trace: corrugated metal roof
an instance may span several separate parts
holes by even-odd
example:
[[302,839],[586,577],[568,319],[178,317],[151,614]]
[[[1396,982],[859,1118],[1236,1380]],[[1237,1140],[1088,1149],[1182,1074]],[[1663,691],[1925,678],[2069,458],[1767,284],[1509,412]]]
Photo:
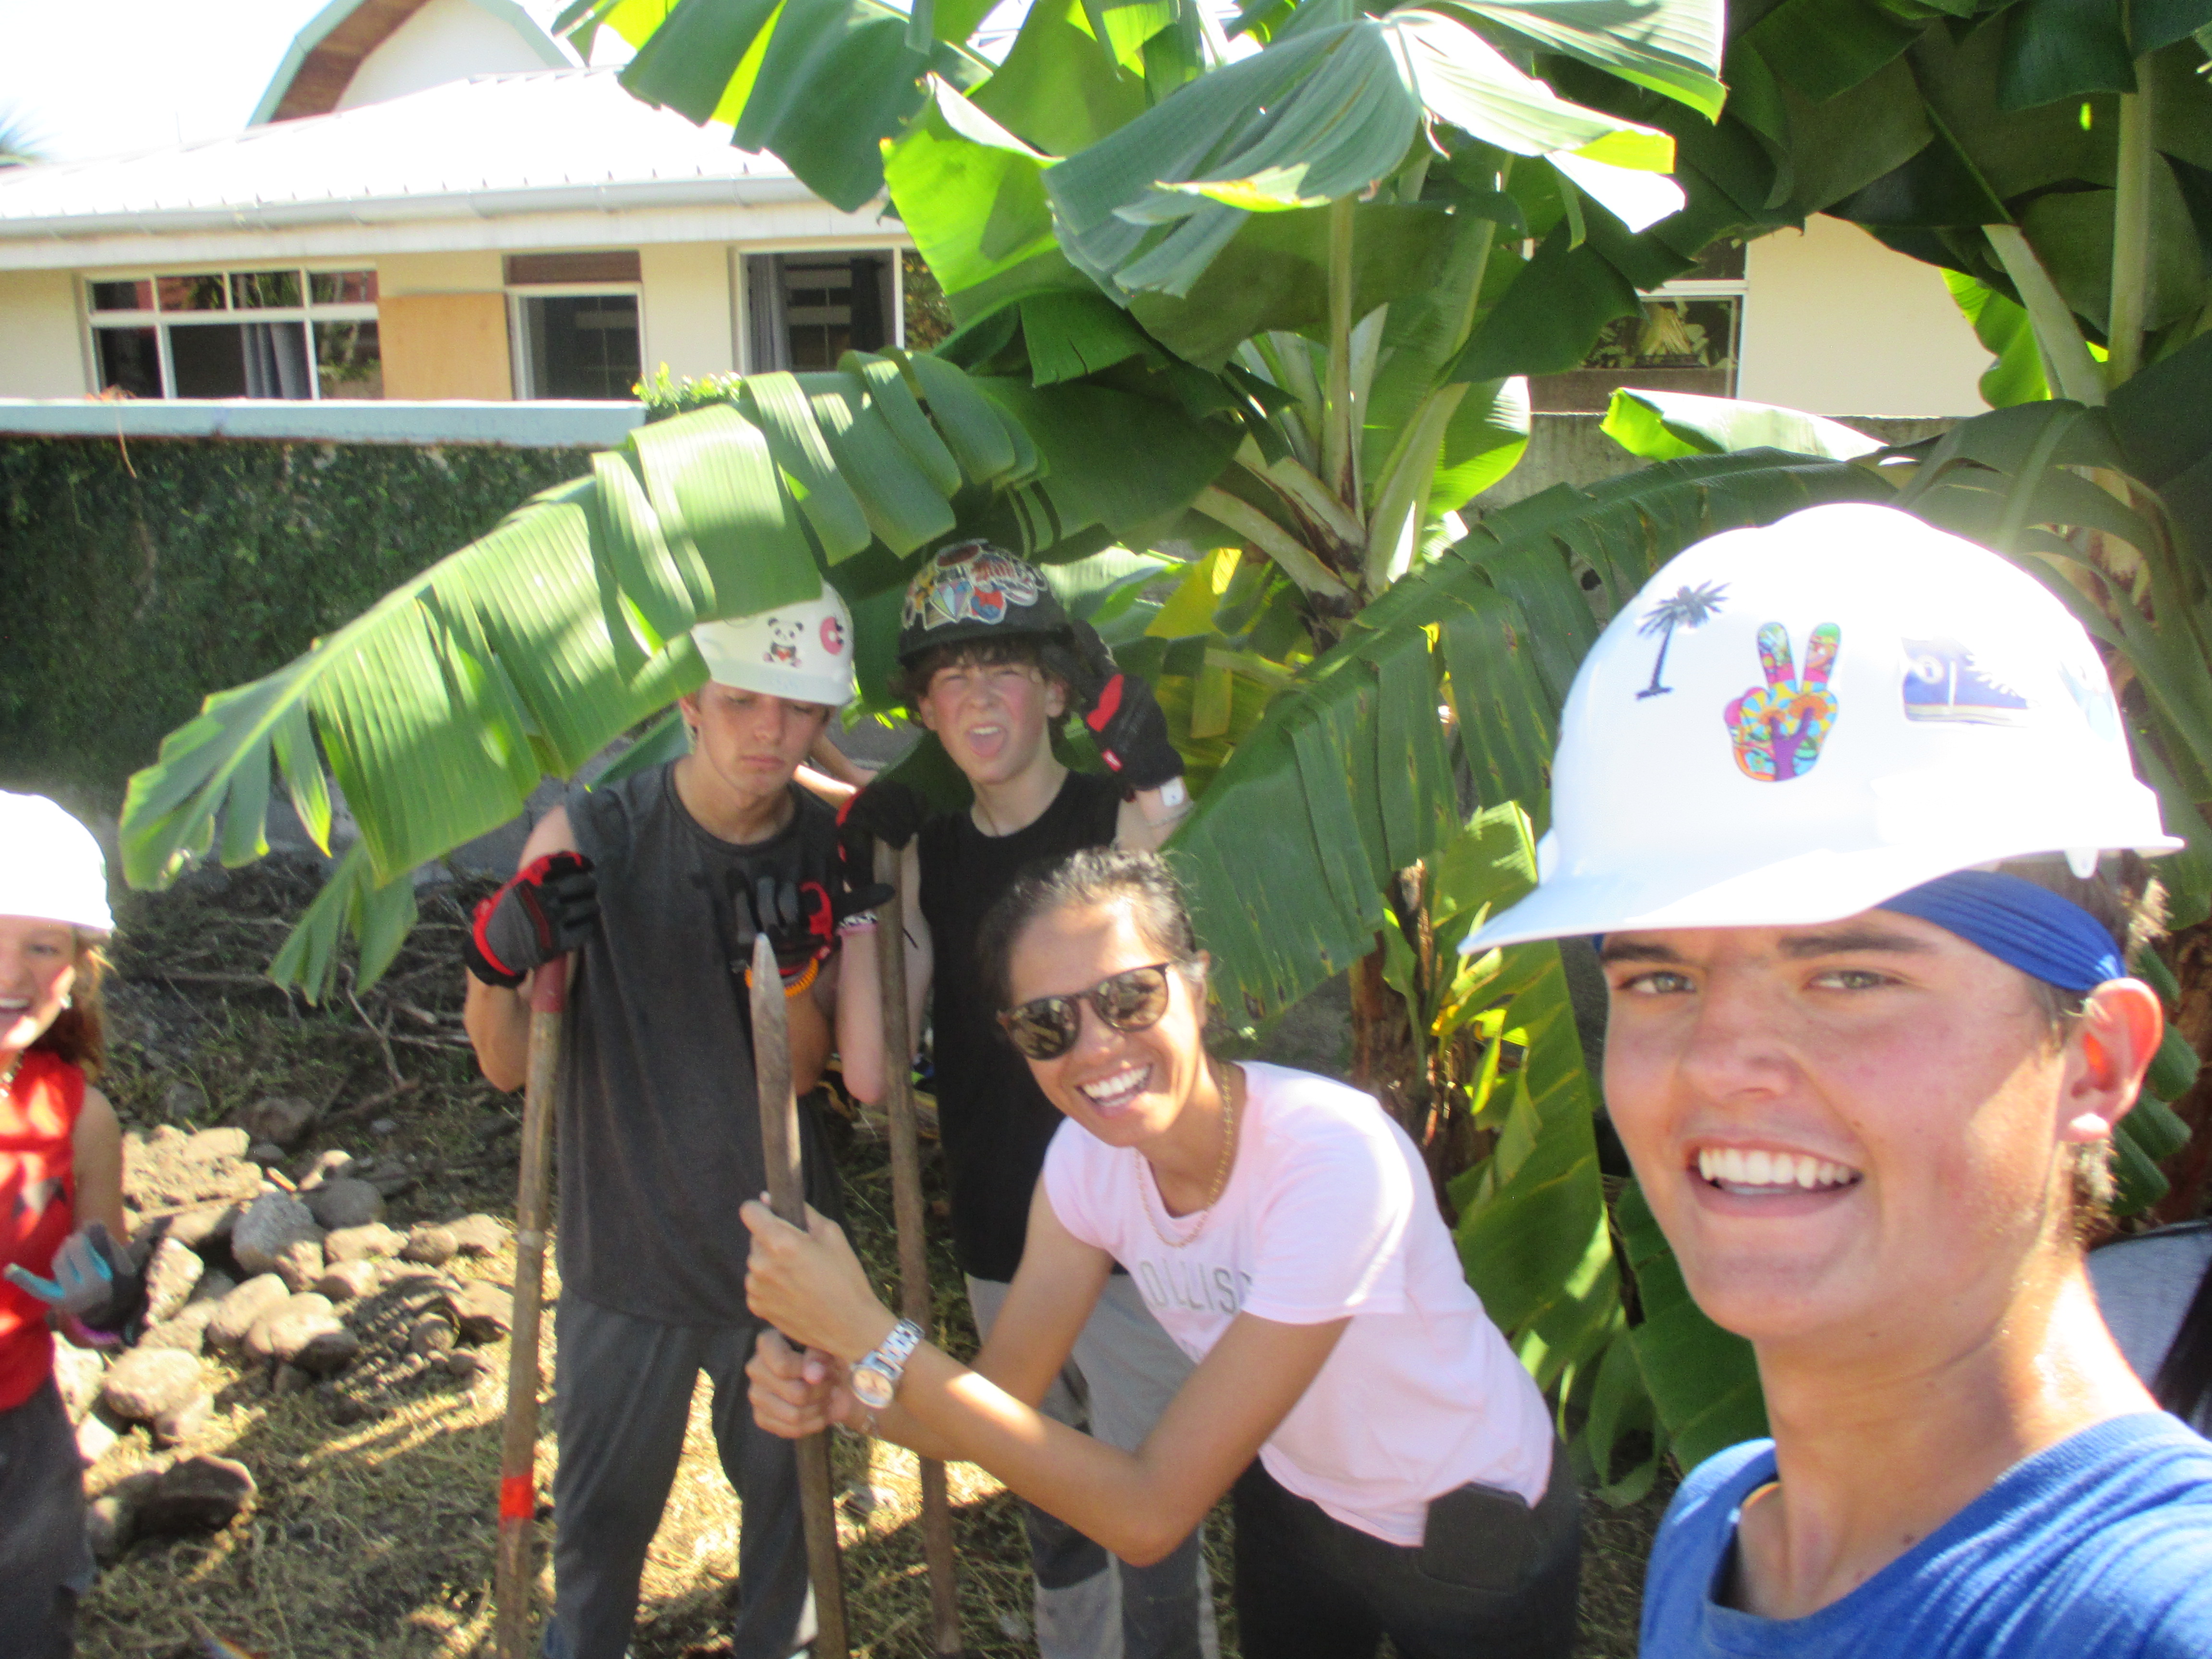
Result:
[[721,129],[698,129],[681,116],[640,103],[620,86],[614,70],[579,69],[477,77],[352,110],[250,129],[235,136],[130,156],[0,170],[0,240],[299,225],[788,199],[807,194],[776,157],[735,149]]

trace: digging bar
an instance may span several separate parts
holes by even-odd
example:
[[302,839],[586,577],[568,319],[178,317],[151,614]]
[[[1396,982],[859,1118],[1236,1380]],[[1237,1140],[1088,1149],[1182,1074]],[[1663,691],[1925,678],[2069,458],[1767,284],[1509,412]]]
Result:
[[[885,1096],[889,1118],[895,1219],[900,1265],[902,1316],[934,1335],[912,1078],[915,1048],[909,1026],[900,853],[879,842],[874,854],[874,879],[892,890],[878,910],[878,956]],[[920,1461],[924,1551],[931,1591],[933,1652],[953,1656],[963,1651],[957,1596],[955,1551],[944,1464],[924,1458]]]
[[515,1283],[499,1495],[499,1523],[495,1583],[495,1650],[499,1659],[529,1659],[536,1494],[534,1465],[538,1430],[539,1347],[548,1209],[549,1164],[561,1036],[570,960],[565,954],[538,968],[530,982],[526,1079],[517,1206]]
[[[757,937],[750,975],[750,1012],[762,1137],[770,1207],[780,1218],[805,1230],[806,1224],[801,1155],[784,991],[773,947],[764,932]],[[845,1659],[848,1648],[827,1435],[817,1433],[796,1442],[804,1534],[818,1628],[811,1650],[816,1659]]]

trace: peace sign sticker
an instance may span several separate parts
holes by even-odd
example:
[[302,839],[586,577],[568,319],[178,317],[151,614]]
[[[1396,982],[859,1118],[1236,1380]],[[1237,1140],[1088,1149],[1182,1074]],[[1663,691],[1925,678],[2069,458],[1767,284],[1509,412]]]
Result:
[[1802,775],[1814,767],[1838,714],[1838,701],[1827,684],[1839,647],[1840,628],[1830,622],[1814,627],[1807,641],[1807,659],[1802,678],[1796,669],[1788,629],[1778,621],[1762,625],[1756,638],[1765,684],[1750,688],[1727,705],[1724,714],[1737,765],[1746,775],[1759,782],[1785,782]]

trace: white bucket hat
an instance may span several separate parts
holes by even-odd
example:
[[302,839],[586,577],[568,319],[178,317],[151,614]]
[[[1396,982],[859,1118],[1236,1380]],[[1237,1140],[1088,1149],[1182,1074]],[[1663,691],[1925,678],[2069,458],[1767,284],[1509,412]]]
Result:
[[744,617],[698,624],[690,634],[714,682],[787,700],[841,708],[856,696],[852,620],[842,598],[825,583],[818,599]]
[[1768,526],[1715,535],[1677,556],[1614,618],[1579,667],[1565,705],[1553,775],[1553,828],[1539,847],[1539,888],[1469,937],[1467,951],[1544,938],[1634,929],[1802,925],[1851,915],[1938,876],[2008,858],[2064,852],[2082,869],[2099,850],[2172,851],[2183,844],[2162,832],[2155,795],[2136,777],[2110,683],[2087,635],[2052,593],[2001,556],[1893,508],[1845,503],[1806,509]]
[[58,804],[44,796],[0,792],[0,915],[46,920],[104,934],[112,931],[103,853],[90,830]]

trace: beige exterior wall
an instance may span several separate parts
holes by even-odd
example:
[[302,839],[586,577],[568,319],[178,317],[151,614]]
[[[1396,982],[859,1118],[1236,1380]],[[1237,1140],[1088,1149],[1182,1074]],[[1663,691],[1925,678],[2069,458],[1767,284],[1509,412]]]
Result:
[[1888,249],[1854,224],[1816,215],[1802,233],[1785,230],[1749,242],[1737,396],[1744,399],[1833,416],[1968,416],[1984,410],[1977,380],[1991,360],[1951,299],[1936,268]]
[[63,270],[0,271],[0,396],[24,398],[68,398],[82,396],[91,390],[76,299],[74,274]]
[[647,246],[639,250],[641,285],[641,368],[646,380],[653,380],[664,362],[675,379],[732,373],[737,368],[730,252],[727,246],[715,242]]
[[431,0],[364,58],[337,104],[339,111],[384,100],[476,75],[542,70],[548,67],[538,51],[511,26],[466,0]]

